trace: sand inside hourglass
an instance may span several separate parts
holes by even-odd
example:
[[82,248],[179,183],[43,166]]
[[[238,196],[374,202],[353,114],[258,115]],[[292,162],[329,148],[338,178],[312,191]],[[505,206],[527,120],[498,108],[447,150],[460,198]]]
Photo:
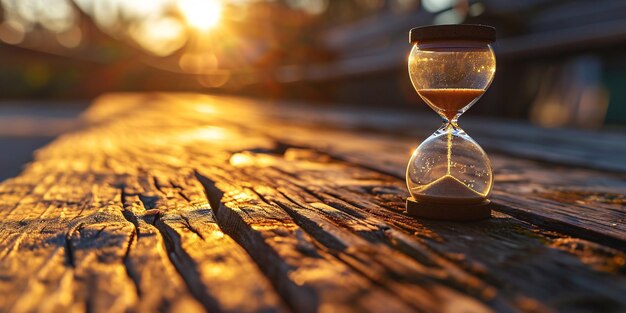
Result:
[[484,202],[486,198],[485,196],[475,191],[456,178],[450,175],[446,175],[426,185],[416,188],[414,188],[412,193],[415,198],[415,200],[424,202],[435,203],[462,204],[478,204]]
[[[485,201],[486,197],[471,188],[458,179],[451,175],[451,159],[452,129],[448,128],[448,139],[447,174],[425,185],[414,189],[412,193],[416,198],[417,201],[436,203],[463,204],[477,204]],[[420,96],[450,121],[466,106],[486,91],[482,89],[456,88],[441,88],[439,89],[419,89],[418,92]]]
[[448,120],[452,120],[458,113],[462,109],[485,92],[483,89],[458,88],[439,88],[435,89],[421,89],[417,90],[419,95],[439,112],[445,116]]

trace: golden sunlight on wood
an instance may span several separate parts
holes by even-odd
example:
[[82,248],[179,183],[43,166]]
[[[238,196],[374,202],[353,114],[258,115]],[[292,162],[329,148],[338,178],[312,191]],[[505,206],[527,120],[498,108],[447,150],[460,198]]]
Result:
[[233,154],[229,161],[231,165],[238,167],[252,165],[255,163],[253,157],[247,154],[241,153],[237,153]]
[[179,137],[181,141],[190,141],[194,140],[203,141],[217,141],[229,139],[228,132],[224,129],[219,127],[211,126],[204,126],[181,134]]
[[[0,183],[0,312],[204,312],[346,312],[425,312],[574,311],[580,307],[580,293],[608,306],[607,311],[626,312],[625,252],[617,248],[624,247],[624,174],[527,159],[500,153],[490,155],[497,168],[494,195],[502,207],[488,222],[453,224],[414,219],[404,214],[406,149],[415,141],[374,122],[390,120],[384,111],[359,112],[360,124],[345,121],[356,117],[318,106],[191,94],[144,93],[103,95],[81,117],[80,128],[62,135],[38,152],[20,175]],[[570,144],[530,129],[514,130],[546,139],[552,156],[575,150],[586,139],[581,135]],[[511,149],[501,143],[509,130],[502,127],[496,134],[486,121],[479,121],[485,128],[477,132],[489,148]],[[431,129],[415,116],[406,116],[392,127]],[[560,232],[578,232],[598,241],[590,241]],[[524,138],[507,136],[525,147],[532,147]],[[530,222],[557,225],[554,231]],[[571,218],[584,211],[584,220]],[[616,142],[612,148],[623,150]]]
[[178,2],[178,7],[189,25],[190,26],[201,31],[205,31],[209,30],[217,25],[221,19],[222,5],[218,0],[182,0]]

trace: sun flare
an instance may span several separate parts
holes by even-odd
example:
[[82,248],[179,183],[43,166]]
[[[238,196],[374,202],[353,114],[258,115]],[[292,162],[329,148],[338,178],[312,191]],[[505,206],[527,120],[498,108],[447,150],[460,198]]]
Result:
[[202,31],[206,31],[216,26],[220,22],[222,11],[222,5],[220,1],[216,0],[180,0],[178,3],[178,7],[181,12],[190,26]]

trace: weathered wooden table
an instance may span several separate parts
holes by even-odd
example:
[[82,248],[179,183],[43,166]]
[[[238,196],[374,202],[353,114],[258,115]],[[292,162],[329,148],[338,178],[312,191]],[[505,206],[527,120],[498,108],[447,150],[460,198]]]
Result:
[[188,94],[119,94],[100,97],[83,116],[84,126],[40,150],[21,175],[0,184],[0,312],[142,312],[165,311],[188,312],[396,312],[571,311],[626,312],[626,141],[622,135],[565,131],[547,131],[515,123],[497,123],[467,118],[466,128],[489,152],[494,164],[496,184],[491,199],[500,207],[490,220],[471,223],[437,222],[410,218],[403,213],[406,195],[404,168],[412,149],[436,128],[437,119],[432,113],[424,118],[407,114],[326,109]]

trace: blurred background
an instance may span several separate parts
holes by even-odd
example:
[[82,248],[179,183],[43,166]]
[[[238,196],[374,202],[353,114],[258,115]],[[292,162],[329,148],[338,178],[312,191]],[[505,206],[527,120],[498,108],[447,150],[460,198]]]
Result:
[[623,130],[626,120],[626,0],[481,0],[95,0],[0,0],[0,179],[16,175],[34,149],[77,125],[76,117],[94,97],[109,91],[189,91],[308,102],[320,106],[352,106],[416,111],[429,109],[420,102],[408,79],[406,60],[409,51],[408,30],[416,26],[432,24],[480,23],[496,26],[499,38],[494,47],[498,60],[496,79],[486,95],[468,114],[526,121],[544,127],[558,127]]

